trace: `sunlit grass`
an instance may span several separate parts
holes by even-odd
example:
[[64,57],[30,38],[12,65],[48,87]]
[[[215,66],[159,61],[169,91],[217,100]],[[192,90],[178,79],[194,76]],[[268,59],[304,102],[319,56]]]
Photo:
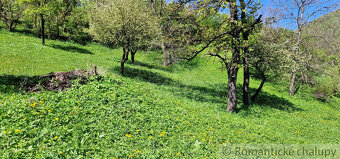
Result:
[[[188,63],[184,62],[165,68],[161,65],[161,53],[155,52],[139,52],[136,56],[136,64],[127,64],[125,77],[118,76],[119,63],[121,55],[121,49],[112,49],[96,44],[82,45],[66,42],[47,40],[47,46],[41,46],[40,39],[17,33],[10,33],[6,31],[0,31],[0,151],[0,158],[29,158],[52,157],[81,158],[85,157],[96,158],[128,157],[167,158],[179,157],[192,158],[216,158],[220,149],[223,144],[274,143],[297,144],[328,143],[339,144],[340,121],[339,102],[337,98],[332,99],[331,103],[321,103],[302,92],[294,97],[289,96],[286,84],[266,83],[264,88],[256,102],[251,104],[249,108],[245,109],[239,100],[239,114],[226,114],[226,88],[227,76],[225,71],[221,70],[219,62],[212,59],[201,59]],[[67,71],[78,69],[91,69],[96,64],[102,71],[103,75],[99,77],[92,77],[86,85],[75,84],[69,91],[57,92],[25,93],[5,80],[8,75],[19,76],[29,76],[46,74],[50,72]],[[251,87],[255,88],[259,85],[259,81],[251,79]],[[238,81],[241,95],[242,72],[240,72]]]

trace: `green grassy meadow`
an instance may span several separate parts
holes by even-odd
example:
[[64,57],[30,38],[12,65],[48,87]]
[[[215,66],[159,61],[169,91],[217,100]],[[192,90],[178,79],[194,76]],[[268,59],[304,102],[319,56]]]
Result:
[[[254,144],[258,143],[267,144],[271,143],[280,144],[340,144],[340,100],[334,96],[329,103],[323,103],[316,100],[309,95],[306,89],[302,89],[296,96],[292,97],[288,95],[288,83],[266,83],[257,100],[247,108],[243,106],[239,95],[238,114],[230,114],[226,112],[227,80],[227,74],[225,70],[221,70],[221,65],[218,61],[211,58],[197,59],[191,62],[183,62],[167,67],[162,66],[161,53],[157,51],[143,52],[136,53],[136,64],[127,63],[124,77],[119,75],[119,70],[121,55],[121,48],[113,49],[93,43],[82,45],[70,42],[47,40],[46,46],[42,46],[38,38],[19,33],[12,33],[1,29],[0,34],[0,158],[146,158],[218,158],[218,152],[224,144]],[[52,72],[69,71],[77,69],[92,69],[94,65],[98,66],[102,76],[92,77],[87,84],[81,85],[76,82],[72,88],[67,91],[31,93],[24,92],[14,81],[19,81],[32,76],[42,75]],[[238,82],[240,96],[242,89],[243,73],[239,71]],[[251,78],[251,87],[253,92],[261,82]]]

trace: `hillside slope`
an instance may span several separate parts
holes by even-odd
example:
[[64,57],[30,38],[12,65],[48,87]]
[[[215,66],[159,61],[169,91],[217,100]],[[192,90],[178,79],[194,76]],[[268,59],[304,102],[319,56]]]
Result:
[[[229,144],[263,143],[306,144],[320,143],[329,144],[340,144],[340,101],[336,97],[329,103],[320,103],[302,92],[293,97],[289,96],[286,84],[267,83],[256,102],[252,103],[248,109],[239,104],[239,114],[226,114],[226,91],[227,73],[220,69],[220,64],[217,60],[209,59],[202,59],[186,63],[181,63],[164,68],[160,60],[161,54],[157,52],[139,52],[136,56],[136,64],[127,64],[125,77],[118,75],[119,64],[121,53],[120,49],[111,49],[95,44],[91,44],[84,46],[67,42],[47,40],[47,46],[40,46],[40,39],[21,34],[4,31],[0,32],[0,158],[17,158],[62,157],[71,158],[83,157],[98,158],[126,157],[170,158],[176,157],[195,158],[209,157],[216,158],[220,156],[221,146]],[[24,82],[26,76],[42,75],[51,72],[65,71],[91,68],[96,64],[104,75],[99,77],[92,77],[86,85],[75,84],[69,91],[31,93],[23,92],[13,80]],[[261,83],[252,78],[251,83],[252,91]],[[239,73],[239,93],[241,89],[242,72]]]
[[306,33],[311,39],[308,43],[312,48],[325,53],[326,55],[331,56],[335,56],[335,58],[339,59],[340,53],[340,8],[336,11],[332,12],[317,19],[310,23],[306,26]]

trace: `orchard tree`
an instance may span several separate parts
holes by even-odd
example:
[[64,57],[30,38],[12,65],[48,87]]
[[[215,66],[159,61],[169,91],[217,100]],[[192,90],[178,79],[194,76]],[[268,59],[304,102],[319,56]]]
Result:
[[26,12],[30,15],[38,15],[40,16],[41,24],[41,33],[42,45],[45,45],[45,20],[46,22],[45,16],[46,16],[52,12],[53,12],[53,2],[55,1],[49,0],[22,0],[23,2],[27,7]]
[[291,76],[289,93],[293,96],[297,90],[295,87],[296,82],[298,79],[297,75],[303,74],[306,69],[311,57],[310,55],[302,50],[303,44],[307,37],[303,35],[304,31],[308,23],[316,17],[321,15],[338,5],[338,2],[335,0],[274,0],[274,5],[278,14],[279,20],[286,20],[290,21],[295,24],[296,28],[297,28],[295,37],[296,43],[295,41],[294,53],[291,57],[292,64],[291,67]]
[[268,25],[267,25],[262,28],[260,33],[250,37],[252,43],[249,49],[249,63],[251,67],[250,75],[255,78],[261,79],[261,83],[255,92],[251,97],[252,103],[260,93],[266,81],[272,79],[276,78],[282,75],[284,72],[288,59],[286,55],[289,54],[290,49],[288,47],[290,42],[292,43],[291,39],[293,32],[286,29],[280,28],[274,28]]
[[90,32],[94,37],[94,39],[100,42],[107,44],[112,47],[118,46],[122,47],[123,55],[121,61],[121,67],[120,74],[123,75],[124,73],[124,65],[128,58],[129,54],[131,54],[131,60],[134,64],[134,57],[137,50],[143,49],[147,48],[152,41],[159,36],[160,32],[159,25],[159,21],[153,13],[147,6],[147,2],[142,0],[119,0],[105,3],[97,4],[91,13],[90,22]]
[[196,20],[198,16],[197,16],[196,12],[187,7],[185,3],[178,2],[172,1],[168,3],[164,0],[148,0],[149,6],[153,12],[160,20],[161,36],[159,42],[155,44],[162,49],[163,57],[163,64],[165,67],[179,60],[179,55],[191,45],[199,45],[197,44],[193,44],[194,37],[192,37],[193,33],[197,31],[198,29]]
[[[248,63],[247,61],[248,43],[249,36],[256,30],[256,26],[261,23],[261,15],[256,18],[256,13],[260,4],[252,0],[247,1],[241,0],[230,0],[222,1],[209,0],[205,1],[196,1],[191,4],[197,7],[200,15],[202,15],[202,21],[208,17],[217,17],[210,15],[219,14],[220,10],[229,13],[229,15],[219,17],[215,22],[214,27],[203,34],[204,40],[200,40],[203,44],[201,48],[198,50],[193,51],[193,56],[186,60],[191,60],[206,49],[209,52],[205,54],[219,58],[227,70],[228,74],[228,97],[227,112],[236,112],[237,106],[237,87],[236,89],[238,71],[242,62],[247,67]],[[245,99],[248,100],[249,76],[249,70],[248,73],[248,77],[245,81],[246,93],[244,90]],[[231,56],[227,55],[231,53]]]
[[19,0],[0,0],[0,19],[2,19],[6,26],[6,29],[10,31],[14,31],[13,30],[18,22],[19,22],[19,19],[22,15],[23,9],[24,11],[24,6],[20,4]]

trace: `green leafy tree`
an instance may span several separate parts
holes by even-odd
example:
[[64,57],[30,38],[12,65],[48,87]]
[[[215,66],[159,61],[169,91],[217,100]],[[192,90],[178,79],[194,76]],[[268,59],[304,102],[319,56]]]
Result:
[[19,21],[20,17],[21,18],[23,10],[24,10],[24,6],[20,4],[20,1],[16,0],[0,0],[0,19],[2,19],[6,26],[6,29],[10,31],[14,31],[13,30],[16,26],[16,25]]
[[296,31],[295,40],[296,40],[293,52],[295,52],[291,56],[291,74],[290,87],[289,91],[290,95],[294,96],[298,89],[296,87],[296,83],[308,75],[309,70],[312,59],[312,55],[306,50],[302,48],[307,38],[304,34],[307,24],[309,24],[314,17],[329,11],[331,9],[335,8],[339,3],[335,0],[274,0],[274,6],[277,10],[279,20],[288,20],[294,23],[297,29]]
[[105,3],[97,4],[91,13],[90,22],[90,32],[94,37],[94,39],[100,42],[105,43],[112,47],[116,46],[120,46],[123,50],[123,54],[121,62],[121,67],[120,74],[123,75],[124,73],[124,65],[128,58],[129,54],[131,54],[131,60],[134,64],[134,57],[137,51],[138,50],[147,48],[153,40],[159,36],[160,32],[159,26],[159,22],[157,18],[147,7],[146,1],[136,0],[125,0],[123,1],[116,1]]
[[[259,5],[260,4],[253,1],[235,0],[220,1],[210,0],[206,1],[196,1],[191,4],[197,7],[201,16],[202,14],[202,22],[209,14],[211,18],[217,16],[212,16],[218,14],[221,10],[229,13],[229,15],[220,17],[216,21],[215,27],[208,27],[208,31],[202,33],[203,37],[201,41],[203,44],[200,50],[193,51],[193,56],[186,59],[191,60],[203,51],[208,49],[208,53],[204,54],[219,58],[227,70],[228,74],[228,97],[227,112],[236,112],[237,106],[237,91],[236,87],[238,71],[242,63],[244,63],[248,71],[248,61],[243,62],[240,60],[247,58],[248,47],[248,37],[256,30],[256,26],[261,23],[261,15],[255,18]],[[246,93],[248,93],[249,83],[249,71],[244,76],[248,75],[245,80],[247,80],[246,87],[247,88]],[[247,96],[243,98],[248,100],[248,94],[243,94]],[[209,46],[215,46],[212,48]]]
[[251,97],[251,101],[255,101],[256,98],[260,93],[266,81],[269,80],[274,79],[280,76],[285,72],[284,69],[287,65],[288,59],[286,55],[289,54],[290,50],[287,46],[291,46],[286,43],[292,43],[291,38],[294,33],[286,29],[280,28],[274,28],[266,24],[261,30],[261,32],[256,35],[250,37],[251,45],[249,48],[249,61],[251,73],[249,74],[253,77],[262,80],[260,85],[255,92]]
[[27,6],[26,13],[29,15],[38,15],[40,16],[41,24],[41,33],[42,45],[45,45],[45,20],[46,22],[45,16],[49,15],[49,14],[53,13],[55,7],[53,6],[54,2],[55,1],[49,0],[23,0],[23,3]]

